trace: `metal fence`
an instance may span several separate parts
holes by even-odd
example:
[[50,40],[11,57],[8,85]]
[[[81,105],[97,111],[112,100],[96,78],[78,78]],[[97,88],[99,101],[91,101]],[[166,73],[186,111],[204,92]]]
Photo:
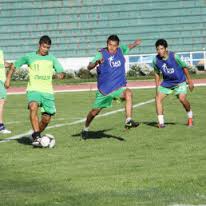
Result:
[[[177,54],[179,54],[182,60],[183,60],[190,66],[194,66],[199,70],[206,70],[206,51],[197,51],[195,52],[177,52]],[[128,59],[128,63],[127,67],[128,69],[131,68],[132,65],[139,64],[146,64],[151,67],[152,67],[152,63],[153,59],[154,58],[156,54],[143,54],[141,55],[129,55],[127,61]]]

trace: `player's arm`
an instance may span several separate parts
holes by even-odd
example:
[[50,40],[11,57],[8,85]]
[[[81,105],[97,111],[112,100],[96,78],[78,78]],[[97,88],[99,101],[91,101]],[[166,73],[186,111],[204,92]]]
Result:
[[98,52],[94,58],[92,60],[87,67],[88,71],[89,70],[95,69],[94,68],[102,63],[103,63],[103,59],[102,54],[101,52]]
[[[5,83],[5,88],[9,89],[8,88],[10,87],[10,83],[12,76],[15,71],[15,68],[13,64],[10,64],[9,70],[8,70]],[[6,68],[6,65],[5,66]]]
[[160,87],[160,80],[161,80],[160,76],[160,72],[155,63],[155,60],[153,60],[153,66],[155,75],[155,79],[156,93],[158,90],[159,85]]
[[5,87],[8,88],[10,87],[10,83],[12,76],[16,69],[20,69],[22,65],[27,64],[27,56],[24,56],[20,58],[13,64],[10,64],[9,70],[8,70],[6,79],[5,83]]
[[122,50],[123,55],[128,55],[131,49],[135,48],[136,47],[141,44],[141,40],[139,39],[136,40],[132,43],[128,45],[123,45],[125,44],[120,45],[120,49]]
[[64,70],[62,66],[56,57],[53,57],[53,67],[56,73],[54,76],[59,79],[64,79],[65,75]]
[[178,64],[182,67],[188,83],[189,89],[191,92],[193,91],[194,87],[194,85],[189,72],[187,63],[181,59],[179,55],[175,54],[175,59]]
[[188,84],[190,92],[191,91],[192,92],[194,88],[194,85],[188,70],[188,68],[183,68],[183,70],[187,79]]
[[5,68],[10,68],[12,65],[13,64],[5,61],[4,62]]
[[130,50],[140,45],[141,43],[141,39],[136,39],[133,43],[129,44],[128,47]]

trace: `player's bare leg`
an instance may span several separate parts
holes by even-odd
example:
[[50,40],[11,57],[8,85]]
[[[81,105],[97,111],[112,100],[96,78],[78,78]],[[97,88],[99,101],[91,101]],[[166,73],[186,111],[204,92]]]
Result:
[[45,130],[45,129],[51,120],[51,115],[47,114],[42,114],[42,117],[40,122],[39,123],[39,129],[40,133]]
[[190,104],[186,97],[186,94],[179,94],[178,99],[179,97],[179,100],[185,109],[187,113],[188,117],[188,120],[187,124],[189,127],[193,126],[193,115]]
[[165,127],[164,122],[164,113],[163,104],[163,100],[164,100],[166,96],[167,95],[159,92],[157,92],[155,100],[156,100],[156,111],[158,118],[158,126],[159,128],[163,128]]
[[86,119],[85,126],[82,132],[82,137],[83,139],[87,139],[88,137],[88,133],[89,127],[94,118],[99,114],[102,109],[100,108],[94,108],[96,109],[92,109],[88,114]]
[[40,132],[39,122],[38,115],[38,108],[39,106],[37,102],[33,102],[29,103],[30,116],[30,120],[33,130],[34,131],[32,135],[32,139],[35,144],[36,140],[38,145],[38,139],[41,137]]
[[4,124],[3,121],[3,112],[5,101],[5,99],[0,99],[0,133],[5,134],[9,134],[12,132],[6,129]]
[[131,90],[127,88],[123,93],[123,98],[125,101],[125,113],[126,119],[125,124],[125,128],[130,128],[139,126],[139,123],[132,120],[132,115],[133,107],[132,109],[133,101],[133,95]]

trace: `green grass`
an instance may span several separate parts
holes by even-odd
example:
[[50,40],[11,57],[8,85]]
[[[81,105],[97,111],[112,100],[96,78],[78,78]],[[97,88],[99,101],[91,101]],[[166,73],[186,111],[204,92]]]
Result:
[[[152,122],[156,122],[155,108],[153,103],[134,109],[134,119],[142,122],[139,128],[125,131],[123,127],[124,121],[124,113],[117,113],[113,115],[96,119],[91,126],[92,138],[86,141],[80,141],[79,134],[83,125],[81,124],[46,130],[57,138],[57,146],[53,149],[33,149],[24,138],[0,144],[0,206],[20,206],[24,205],[35,206],[69,206],[80,206],[127,205],[131,206],[135,205],[164,206],[175,203],[184,204],[206,204],[206,154],[205,147],[206,143],[205,132],[205,87],[199,87],[189,96],[195,116],[195,125],[192,129],[185,127],[186,115],[182,107],[174,96],[169,96],[165,102],[165,108],[167,127],[163,129],[157,129]],[[68,123],[85,117],[94,98],[94,92],[83,92],[79,93],[56,93],[56,103],[58,112],[50,125],[61,123]],[[21,95],[8,96],[8,102],[5,109],[5,121],[9,129],[13,130],[13,135],[25,132],[30,129],[25,96]],[[134,90],[134,104],[154,98],[154,90]],[[106,112],[124,107],[120,104],[114,104],[114,108],[103,110]],[[14,121],[22,121],[19,123],[9,124]],[[0,140],[8,137],[1,135]]]

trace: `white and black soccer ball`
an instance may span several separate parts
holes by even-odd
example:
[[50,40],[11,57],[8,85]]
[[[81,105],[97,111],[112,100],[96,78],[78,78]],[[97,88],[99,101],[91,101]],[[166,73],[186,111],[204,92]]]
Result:
[[40,139],[40,143],[41,147],[46,148],[53,148],[55,146],[56,142],[54,136],[50,134],[45,134],[47,135],[43,135]]

